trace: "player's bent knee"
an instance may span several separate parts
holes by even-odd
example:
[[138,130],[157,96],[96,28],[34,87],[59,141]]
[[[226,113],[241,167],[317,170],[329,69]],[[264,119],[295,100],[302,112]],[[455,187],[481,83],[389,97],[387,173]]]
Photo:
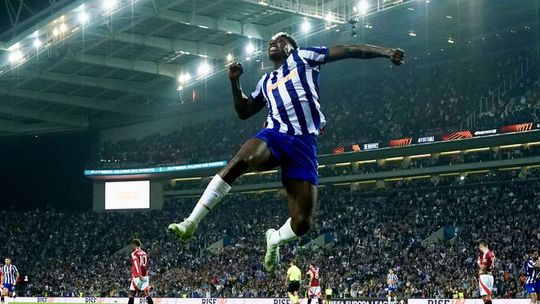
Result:
[[297,236],[301,236],[307,233],[308,233],[312,226],[313,220],[311,216],[296,216],[291,218],[291,226],[293,230]]

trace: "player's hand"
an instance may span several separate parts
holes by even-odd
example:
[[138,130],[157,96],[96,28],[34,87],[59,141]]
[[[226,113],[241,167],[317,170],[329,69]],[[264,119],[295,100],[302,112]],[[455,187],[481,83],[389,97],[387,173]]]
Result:
[[228,76],[230,80],[235,80],[239,78],[243,73],[243,68],[240,62],[234,62],[228,65]]
[[394,49],[390,49],[389,53],[389,57],[393,64],[396,65],[400,65],[404,63],[404,52],[402,49],[396,48],[392,48]]

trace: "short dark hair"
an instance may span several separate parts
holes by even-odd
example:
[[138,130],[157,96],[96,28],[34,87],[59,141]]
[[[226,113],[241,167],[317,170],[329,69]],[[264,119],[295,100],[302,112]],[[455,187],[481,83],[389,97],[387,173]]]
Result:
[[141,246],[141,241],[138,239],[133,239],[133,241],[131,243],[136,246],[139,247]]
[[271,38],[274,39],[279,38],[281,37],[287,39],[288,41],[294,49],[298,49],[298,45],[296,41],[292,36],[285,32],[280,32],[276,34]]
[[532,248],[529,252],[529,254],[532,254],[540,252],[540,250],[537,248]]
[[481,240],[479,243],[479,245],[486,246],[484,247],[489,247],[489,245],[487,241],[488,240]]
[[291,264],[296,265],[296,260],[294,259],[290,259],[289,262]]

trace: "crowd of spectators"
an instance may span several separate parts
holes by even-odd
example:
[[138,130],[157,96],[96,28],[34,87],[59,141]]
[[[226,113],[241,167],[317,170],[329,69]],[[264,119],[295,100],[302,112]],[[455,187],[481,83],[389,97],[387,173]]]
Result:
[[[493,128],[506,124],[536,121],[539,111],[537,88],[538,84],[537,65],[531,67],[518,79],[520,83],[500,97],[498,103],[477,112],[482,97],[512,74],[516,67],[531,61],[530,49],[523,50],[518,48],[494,54],[488,64],[477,65],[479,58],[473,56],[459,59],[451,58],[436,62],[415,63],[408,69],[382,68],[375,63],[365,69],[378,69],[376,74],[365,73],[357,77],[324,78],[321,87],[322,108],[328,122],[323,135],[319,137],[319,154],[331,153],[334,147],[374,142],[385,142],[392,139],[414,136],[436,136],[461,129],[468,114],[474,112],[478,117],[478,128]],[[179,164],[228,159],[237,151],[241,144],[260,129],[265,118],[263,114],[246,121],[230,117],[220,120],[211,120],[184,127],[169,134],[155,134],[142,138],[103,143],[99,148],[96,159],[89,166],[120,167],[140,165]],[[339,67],[341,75],[348,75],[352,67],[344,65]],[[387,80],[396,78],[404,79],[396,83]],[[201,142],[212,143],[201,146]],[[331,70],[327,73],[337,73]]]
[[[385,293],[385,273],[393,267],[400,279],[399,297],[451,297],[455,290],[461,290],[469,297],[479,297],[475,278],[476,242],[483,237],[489,241],[497,256],[495,271],[496,281],[494,295],[499,298],[523,297],[521,266],[528,248],[539,245],[540,232],[536,224],[540,219],[540,181],[535,179],[501,182],[509,177],[501,172],[489,178],[480,177],[475,181],[492,179],[493,183],[475,184],[474,179],[463,185],[448,183],[429,186],[427,182],[411,182],[369,195],[343,187],[325,187],[320,190],[319,208],[314,229],[298,242],[283,246],[282,261],[295,257],[304,270],[312,260],[320,266],[324,287],[334,288],[336,297],[383,297]],[[263,235],[266,229],[279,226],[287,218],[286,203],[279,193],[235,194],[230,196],[201,223],[194,241],[184,245],[170,239],[164,230],[168,223],[182,219],[192,208],[195,199],[179,199],[168,201],[164,210],[137,212],[65,212],[52,210],[14,211],[0,211],[0,233],[4,240],[0,255],[10,255],[23,276],[28,276],[30,282],[20,285],[20,291],[29,295],[98,296],[126,296],[130,279],[129,241],[135,237],[140,238],[150,257],[150,274],[155,296],[182,297],[282,297],[286,295],[284,280],[286,268],[285,262],[274,274],[265,273],[261,264],[265,248]],[[438,230],[448,226],[456,228],[456,237],[426,245],[423,241]],[[324,233],[330,233],[336,240],[327,247],[312,249],[302,246]],[[232,244],[212,252],[205,248],[223,238],[230,239]]]

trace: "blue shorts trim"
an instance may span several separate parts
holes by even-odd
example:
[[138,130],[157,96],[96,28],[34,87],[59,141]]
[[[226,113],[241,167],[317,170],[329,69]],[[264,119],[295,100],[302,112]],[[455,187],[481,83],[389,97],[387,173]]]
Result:
[[538,284],[534,283],[531,283],[533,284],[525,284],[525,288],[528,294],[536,293],[537,291],[536,285]]
[[6,283],[5,283],[1,286],[4,288],[8,289],[9,292],[14,292],[15,290],[15,285]]
[[293,179],[305,180],[314,185],[318,184],[317,170],[318,168],[316,135],[288,135],[272,129],[263,129],[257,133],[254,137],[263,140],[269,148],[272,154],[280,162],[281,170],[282,180]]
[[389,292],[391,292],[395,293],[397,290],[397,288],[395,287],[390,287],[390,286],[387,288]]

